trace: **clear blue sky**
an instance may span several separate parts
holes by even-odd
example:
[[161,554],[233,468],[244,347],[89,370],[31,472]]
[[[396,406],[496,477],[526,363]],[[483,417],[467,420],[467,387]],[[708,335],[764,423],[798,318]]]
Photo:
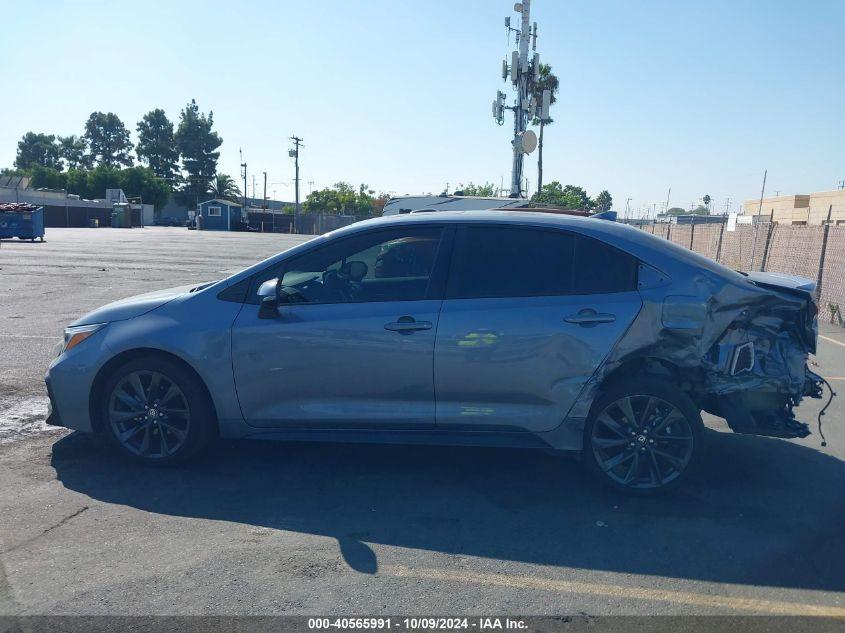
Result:
[[[185,103],[195,97],[202,110],[213,109],[216,128],[224,140],[219,169],[236,177],[241,146],[252,175],[267,171],[279,198],[293,199],[293,166],[286,153],[293,133],[306,139],[301,161],[304,192],[344,180],[399,194],[441,191],[446,183],[508,181],[510,169],[509,123],[497,128],[489,112],[497,88],[513,94],[499,77],[501,60],[509,51],[502,18],[514,15],[511,0],[229,2],[34,0],[27,5],[1,0],[4,96],[0,104],[0,167],[13,164],[16,143],[26,131],[79,135],[91,110],[115,111],[133,132],[137,121],[148,110],[161,106],[174,122]],[[769,170],[769,193],[834,189],[845,173],[845,1],[579,2],[533,0],[533,16],[539,23],[539,53],[561,78],[562,90],[546,135],[545,179],[585,186],[590,194],[609,188],[619,210],[630,196],[634,208],[664,200],[671,184],[673,205],[686,206],[707,192],[720,210],[728,196],[737,201],[758,196],[764,168]],[[537,162],[530,156],[526,172],[534,188]]]

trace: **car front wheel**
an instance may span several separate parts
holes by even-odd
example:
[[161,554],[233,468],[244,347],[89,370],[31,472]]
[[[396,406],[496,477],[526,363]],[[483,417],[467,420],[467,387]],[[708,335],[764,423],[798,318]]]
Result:
[[584,433],[584,460],[586,465],[605,483],[619,490],[647,495],[676,486],[695,468],[702,452],[703,428],[699,410],[687,395],[675,387],[656,379],[636,378],[611,388],[597,399],[592,408]]
[[205,391],[194,374],[177,363],[163,358],[150,357],[132,360],[119,367],[106,382],[101,399],[101,419],[112,444],[124,455],[141,462],[161,465],[179,463],[193,456],[206,446],[212,434],[213,412]]

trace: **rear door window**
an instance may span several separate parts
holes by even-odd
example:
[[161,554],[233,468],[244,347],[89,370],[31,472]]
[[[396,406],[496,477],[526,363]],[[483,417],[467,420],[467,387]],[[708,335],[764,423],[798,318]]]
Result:
[[462,227],[458,232],[453,250],[447,289],[448,298],[479,298],[553,296],[577,294],[598,294],[622,292],[636,289],[638,262],[634,257],[601,241],[569,232],[510,226],[471,225]]
[[637,289],[638,260],[631,255],[601,241],[578,234],[575,241],[575,273],[573,277],[573,294],[600,294],[630,291]]
[[447,292],[449,298],[517,297],[560,295],[571,294],[575,236],[567,233],[508,226],[491,226],[479,225],[462,227],[458,232],[453,250]]

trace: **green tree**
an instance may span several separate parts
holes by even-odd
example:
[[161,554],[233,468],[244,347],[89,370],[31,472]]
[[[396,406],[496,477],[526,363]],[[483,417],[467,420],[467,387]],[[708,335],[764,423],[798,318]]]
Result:
[[710,212],[711,200],[712,200],[710,195],[709,194],[705,194],[705,195],[702,200],[703,200],[704,205],[706,208],[708,213]]
[[30,187],[37,189],[41,188],[54,189],[66,189],[66,175],[55,168],[35,165],[29,169],[23,171],[31,178]]
[[60,158],[60,148],[55,135],[27,132],[17,144],[17,153],[15,161],[15,167],[23,170],[38,166],[59,170],[62,169]]
[[583,187],[571,185],[562,186],[559,181],[553,181],[545,185],[542,189],[533,196],[532,201],[536,203],[546,204],[561,207],[567,209],[571,209],[588,210],[592,208],[593,204]]
[[682,215],[683,215],[687,213],[688,212],[684,209],[679,207],[673,207],[669,209],[668,208],[667,215],[673,216]]
[[597,211],[602,212],[610,210],[612,206],[612,197],[610,193],[606,190],[602,190],[598,195],[593,202],[593,206]]
[[459,195],[481,197],[491,197],[495,195],[496,190],[493,184],[485,182],[485,185],[476,185],[471,182],[466,185],[460,184],[454,194]]
[[170,184],[159,177],[148,167],[137,166],[117,171],[116,181],[128,198],[138,199],[145,204],[153,204],[158,211],[167,203],[171,190]]
[[218,150],[223,141],[213,129],[213,112],[209,111],[207,115],[200,112],[195,100],[193,99],[181,112],[179,124],[175,134],[176,145],[181,155],[184,168],[187,173],[187,181],[183,190],[183,198],[191,202],[208,193],[212,180],[217,172],[217,163],[220,154]]
[[84,138],[89,148],[92,161],[99,165],[111,167],[132,165],[132,160],[129,153],[131,149],[130,134],[121,120],[113,113],[93,112],[86,121]]
[[69,169],[66,174],[65,185],[66,192],[78,195],[84,198],[90,199],[100,197],[104,194],[104,192],[97,195],[88,190],[88,179],[89,171],[84,169]]
[[360,184],[357,190],[350,184],[345,182],[339,182],[330,187],[314,191],[307,197],[303,207],[306,212],[318,212],[323,213],[346,214],[360,216],[373,214],[376,200],[374,197],[375,191],[371,189],[365,184]]
[[68,170],[90,167],[90,156],[87,152],[88,147],[86,140],[82,137],[75,135],[63,136],[58,137],[60,157]]
[[173,181],[178,169],[179,152],[176,145],[173,123],[169,120],[162,109],[155,109],[144,115],[137,125],[138,141],[136,152],[138,159],[147,164],[157,176]]
[[[534,88],[533,95],[535,102],[541,106],[543,93],[545,90],[549,90],[551,94],[550,104],[556,103],[556,95],[559,89],[559,79],[552,73],[550,64],[540,64],[539,75],[539,80],[535,83]],[[539,125],[538,152],[538,166],[537,187],[538,191],[542,190],[543,184],[543,160],[544,130],[545,126],[553,123],[553,119],[549,117],[545,119],[535,116],[532,121],[532,125]]]
[[52,168],[37,166],[18,172],[30,176],[32,188],[64,189],[70,194],[75,194],[87,199],[102,198],[107,189],[121,188],[130,199],[139,199],[145,204],[153,204],[158,210],[167,203],[172,188],[167,182],[157,177],[149,168],[140,166],[121,169],[99,164],[95,169],[70,169],[65,173]]
[[213,197],[226,200],[237,201],[241,193],[240,189],[234,179],[228,175],[223,173],[217,173],[211,183],[210,193]]

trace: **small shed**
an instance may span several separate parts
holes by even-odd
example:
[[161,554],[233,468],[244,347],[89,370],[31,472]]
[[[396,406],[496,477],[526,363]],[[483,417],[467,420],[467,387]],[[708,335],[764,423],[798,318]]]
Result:
[[219,230],[228,231],[235,230],[240,227],[243,221],[242,214],[242,206],[238,203],[222,199],[212,199],[199,204],[199,220],[197,228],[203,230]]

